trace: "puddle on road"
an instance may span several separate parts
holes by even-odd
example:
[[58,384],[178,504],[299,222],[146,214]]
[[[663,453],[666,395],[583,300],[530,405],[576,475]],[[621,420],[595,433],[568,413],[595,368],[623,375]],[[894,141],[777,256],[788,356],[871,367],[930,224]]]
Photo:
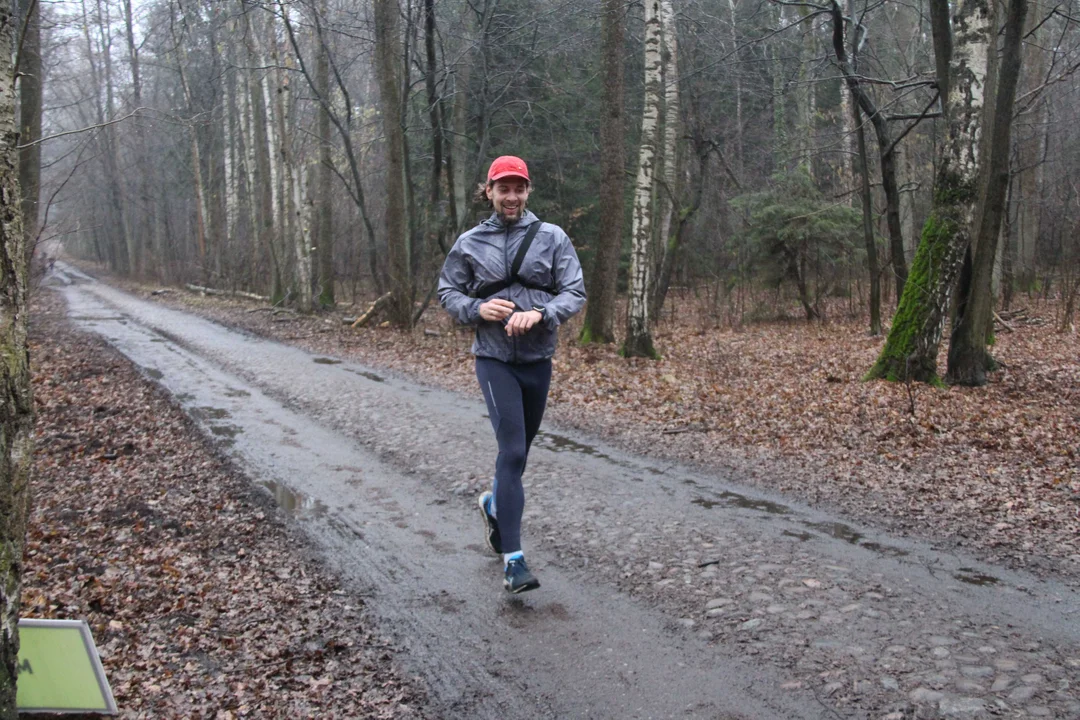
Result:
[[83,315],[71,315],[69,319],[88,322],[103,321],[119,321],[123,322],[126,318],[122,316],[105,316]]
[[863,535],[844,523],[836,522],[824,522],[818,523],[803,521],[802,524],[807,527],[818,530],[831,537],[843,540],[848,543],[867,549],[882,555],[894,557],[903,557],[909,555],[907,551],[895,547],[874,542],[863,542]]
[[862,542],[860,546],[871,550],[880,554],[895,557],[904,557],[908,555],[908,551],[902,550],[898,548],[874,542]]
[[327,513],[328,509],[324,503],[316,499],[293,490],[282,484],[269,480],[257,483],[262,487],[269,491],[281,508],[294,517],[322,517]]
[[699,497],[692,500],[692,503],[708,509],[718,506],[725,507],[734,507],[753,510],[774,515],[788,515],[792,513],[789,507],[769,501],[753,499],[740,494],[728,491],[724,491],[717,495],[718,499],[714,500]]
[[805,542],[813,537],[812,533],[804,532],[795,532],[788,530],[784,530],[781,534],[785,536],[791,537],[795,538],[801,542]]
[[538,432],[537,437],[541,441],[540,445],[554,452],[569,452],[580,453],[598,458],[609,459],[607,455],[599,452],[594,447],[577,442],[564,436],[543,432]]
[[349,368],[345,368],[346,371],[366,378],[375,382],[385,382],[384,378],[374,373],[366,371],[361,371]]
[[158,369],[144,367],[143,370],[146,375],[151,378],[155,380],[159,380],[163,379],[164,375],[161,371],[157,370]]
[[209,427],[210,432],[217,436],[232,439],[243,432],[242,428],[236,425],[227,424],[225,425],[214,425]]
[[825,522],[817,523],[805,521],[801,524],[820,531],[831,537],[843,540],[851,544],[858,545],[863,537],[863,535],[844,523],[834,522]]
[[[191,413],[198,418],[204,420],[219,420],[231,417],[230,413],[223,409],[210,406],[203,406],[192,409]],[[241,429],[237,428],[238,432]]]
[[[565,436],[547,432],[541,431],[537,433],[535,445],[557,453],[566,452],[582,454],[599,459],[606,460],[619,467],[630,469],[643,470],[657,476],[664,475],[666,471],[650,466],[637,467],[630,462],[615,459],[589,445],[575,441]],[[636,481],[641,481],[640,478],[630,478]],[[486,413],[482,417],[490,419]]]
[[330,358],[324,357],[317,357],[312,361],[317,364],[332,365],[341,364],[342,361]]
[[959,568],[957,572],[953,575],[955,579],[968,584],[985,587],[998,584],[1001,581],[996,577],[981,573],[971,568]]

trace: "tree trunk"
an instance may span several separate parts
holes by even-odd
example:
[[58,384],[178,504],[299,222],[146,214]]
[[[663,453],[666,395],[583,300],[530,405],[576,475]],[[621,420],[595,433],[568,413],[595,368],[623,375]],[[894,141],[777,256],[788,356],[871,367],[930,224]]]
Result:
[[870,311],[870,335],[877,336],[881,334],[881,305],[880,274],[878,263],[876,238],[874,233],[871,191],[869,176],[868,157],[865,138],[865,130],[862,123],[861,111],[855,102],[851,106],[855,126],[858,152],[857,163],[859,169],[861,185],[860,194],[870,287],[869,307]]
[[0,247],[3,251],[0,267],[0,348],[5,360],[0,366],[1,401],[0,406],[0,528],[0,605],[3,609],[0,637],[0,718],[15,720],[18,716],[16,705],[16,669],[19,646],[18,624],[22,584],[23,557],[29,502],[29,481],[32,459],[33,410],[27,344],[28,312],[28,253],[21,221],[18,180],[18,129],[15,111],[16,102],[13,73],[14,40],[18,25],[13,0],[5,1],[0,6],[0,211]]
[[[39,140],[42,135],[42,79],[43,67],[41,55],[40,26],[40,8],[38,0],[21,0],[21,14],[25,30],[19,59],[19,102],[20,116],[19,143],[23,145]],[[19,184],[21,191],[21,207],[24,237],[23,241],[28,261],[34,252],[39,226],[39,205],[41,166],[41,144],[35,144],[19,150]]]
[[681,178],[685,171],[685,155],[681,153],[677,142],[680,135],[680,119],[676,30],[671,0],[660,0],[662,50],[663,106],[661,121],[662,153],[658,156],[654,216],[654,241],[652,246],[656,258],[654,287],[650,292],[650,322],[655,322],[659,317],[667,291],[667,283],[675,263],[679,247],[677,233]]
[[[741,78],[741,73],[735,71],[734,79],[735,122],[734,135],[734,171],[740,183],[744,177],[743,112]],[[736,12],[737,0],[728,0],[729,20],[729,37],[731,45],[731,52],[737,54],[739,46],[739,41],[736,22]]]
[[652,262],[650,250],[655,209],[656,152],[659,141],[660,118],[663,102],[661,19],[660,0],[646,0],[644,52],[644,72],[645,100],[642,117],[639,163],[634,199],[627,336],[622,351],[623,356],[657,357],[652,339],[649,318],[651,281],[650,276]]
[[932,0],[931,7],[937,64],[948,137],[941,145],[932,208],[924,228],[911,273],[883,350],[867,377],[937,383],[937,356],[951,293],[973,230],[980,158],[978,153],[988,57],[994,27],[987,4],[968,0],[956,3],[951,26],[962,29],[954,39],[951,34],[947,0]]
[[402,45],[398,29],[399,10],[397,0],[374,0],[376,70],[381,98],[381,109],[387,152],[386,199],[385,224],[387,232],[387,249],[390,268],[390,289],[393,295],[389,311],[391,322],[402,327],[410,327],[412,322],[412,295],[408,230],[406,224],[404,165],[404,134],[402,125],[401,76],[399,65],[402,55]]
[[623,55],[625,40],[624,4],[619,0],[602,0],[602,40],[601,75],[605,78],[601,101],[600,142],[601,146],[599,199],[600,205],[600,225],[589,285],[589,300],[580,340],[584,342],[611,343],[615,341],[614,324],[619,257],[621,249],[624,217],[625,159],[625,142],[624,113],[625,81]]
[[[153,273],[159,273],[162,260],[157,248],[147,240],[155,233],[156,221],[154,217],[156,205],[152,197],[152,178],[157,168],[147,161],[147,130],[142,122],[136,122],[134,129],[134,161],[143,171],[138,173],[135,182],[138,203],[132,215],[131,231],[138,265],[134,272],[140,276],[148,269]],[[131,74],[132,103],[136,111],[142,107],[142,79],[138,45],[135,39],[132,0],[124,0],[123,5],[128,61]],[[149,258],[145,257],[149,250]]]
[[[330,107],[321,106],[318,114],[319,162],[317,173],[318,191],[317,253],[319,258],[318,289],[319,305],[332,308],[335,304],[335,290],[332,194],[332,160],[331,156]],[[329,61],[329,49],[322,41],[321,33],[317,33],[314,39],[314,46],[316,54],[316,77],[317,91],[329,104],[330,98]],[[319,11],[325,16],[327,1],[322,0]]]
[[[900,199],[896,165],[896,147],[887,120],[859,81],[856,33],[852,33],[852,43],[850,52],[844,42],[844,24],[839,3],[835,0],[832,5],[833,47],[842,73],[856,103],[871,122],[878,142],[882,185],[886,199],[886,222],[888,230],[890,256],[896,285],[897,297],[901,297],[908,273],[904,251],[904,245],[900,214]],[[853,8],[853,4],[849,2],[849,7]]]
[[[1013,275],[1017,287],[1026,292],[1034,286],[1036,250],[1041,227],[1044,154],[1050,125],[1047,121],[1048,99],[1041,93],[1035,97],[1033,106],[1022,110],[1023,121],[1017,140],[1016,206],[1015,237],[1015,254],[1013,260]],[[1045,81],[1047,59],[1052,51],[1042,46],[1047,37],[1047,29],[1040,27],[1042,12],[1030,12],[1025,27],[1027,40],[1023,49],[1022,87],[1025,92],[1033,91]]]
[[972,247],[972,273],[966,296],[959,298],[958,320],[954,326],[948,356],[947,380],[956,384],[979,386],[986,384],[986,374],[997,366],[987,349],[993,320],[993,274],[1009,177],[1009,157],[1015,93],[1020,71],[1023,22],[1027,9],[1027,0],[1010,0],[1004,26],[1005,32],[992,108],[988,105],[984,116],[985,138],[983,163],[984,191],[976,215],[975,241]]

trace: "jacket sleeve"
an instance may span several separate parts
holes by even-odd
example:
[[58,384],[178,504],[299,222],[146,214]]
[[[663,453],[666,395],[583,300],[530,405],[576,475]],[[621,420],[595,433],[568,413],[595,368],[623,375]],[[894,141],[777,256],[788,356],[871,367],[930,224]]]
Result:
[[571,240],[562,229],[555,226],[556,237],[553,264],[554,277],[557,294],[545,305],[544,322],[548,328],[553,330],[581,310],[586,300],[586,294],[582,269]]
[[438,295],[440,303],[459,324],[476,325],[480,324],[479,307],[482,300],[468,297],[468,287],[473,278],[472,270],[461,248],[460,237],[452,248],[445,261],[439,278]]

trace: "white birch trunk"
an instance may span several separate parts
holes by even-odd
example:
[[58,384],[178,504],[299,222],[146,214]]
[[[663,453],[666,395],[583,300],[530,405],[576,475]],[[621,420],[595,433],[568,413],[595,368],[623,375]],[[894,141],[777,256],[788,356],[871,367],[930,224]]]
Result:
[[258,211],[258,195],[256,188],[255,130],[254,109],[251,100],[250,78],[245,77],[243,83],[243,106],[240,130],[242,145],[242,172],[246,182],[248,199],[247,206],[252,248],[251,265],[254,268],[258,256],[259,234]]
[[[741,73],[737,71],[734,73],[735,85],[735,142],[734,149],[735,153],[734,164],[736,175],[741,183],[743,175],[744,152],[743,145],[743,114],[741,84]],[[737,0],[728,0],[730,16],[730,30],[731,52],[735,53],[739,45],[736,21],[736,12]]]
[[293,162],[292,167],[292,176],[294,220],[294,243],[297,266],[296,281],[298,285],[298,299],[299,309],[303,312],[311,312],[313,305],[311,247],[311,209],[313,204],[309,195],[306,169]]
[[[226,236],[224,240],[226,247],[230,247],[235,237],[238,212],[239,176],[237,172],[237,157],[240,151],[233,133],[237,125],[235,88],[229,74],[225,73],[222,77],[225,105],[223,117],[225,204],[225,222]],[[230,64],[235,65],[232,61],[230,50]]]
[[841,103],[840,116],[841,132],[841,156],[838,171],[838,178],[839,192],[848,198],[850,206],[854,207],[857,195],[855,191],[853,169],[855,161],[854,134],[856,129],[853,125],[853,115],[851,107],[852,98],[845,82],[841,79],[840,97]]
[[663,101],[661,0],[646,0],[644,55],[644,73],[645,101],[642,118],[641,142],[632,216],[632,242],[627,336],[624,348],[625,356],[655,356],[649,324],[649,301],[651,261],[649,251],[651,245],[654,204],[656,150],[659,139],[658,129]]
[[661,252],[666,254],[668,242],[675,219],[676,203],[671,199],[676,196],[676,187],[678,170],[676,158],[680,116],[679,99],[677,53],[677,40],[674,14],[671,0],[660,0],[661,28],[664,51],[664,66],[663,70],[664,84],[664,132],[663,155],[663,177],[667,190],[660,194],[663,212],[658,215],[660,219],[660,244]]

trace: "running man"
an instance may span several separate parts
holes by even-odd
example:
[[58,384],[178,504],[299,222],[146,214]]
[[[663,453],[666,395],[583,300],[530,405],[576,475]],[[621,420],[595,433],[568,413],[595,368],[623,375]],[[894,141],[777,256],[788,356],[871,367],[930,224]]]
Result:
[[580,263],[570,239],[560,227],[542,222],[525,207],[532,188],[527,166],[520,158],[505,155],[491,162],[486,183],[480,186],[477,193],[493,210],[491,217],[459,237],[444,262],[438,289],[440,302],[456,321],[477,328],[471,352],[476,356],[475,369],[499,447],[492,491],[482,493],[478,500],[489,548],[504,559],[504,587],[512,594],[537,589],[541,585],[526,564],[519,534],[525,499],[522,481],[529,449],[540,426],[548,397],[558,326],[582,309],[586,296]]

